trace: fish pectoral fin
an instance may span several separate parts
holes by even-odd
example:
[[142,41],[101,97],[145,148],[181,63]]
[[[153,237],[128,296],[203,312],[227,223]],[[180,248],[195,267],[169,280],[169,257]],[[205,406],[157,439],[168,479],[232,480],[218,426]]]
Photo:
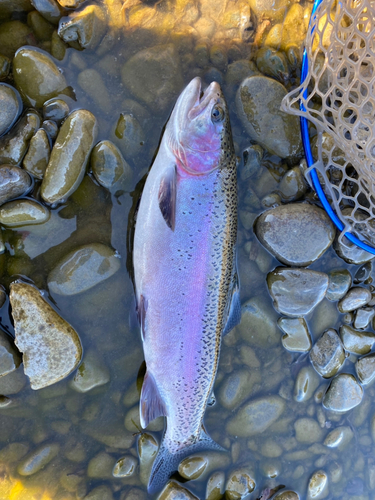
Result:
[[161,180],[159,188],[158,197],[159,207],[165,221],[169,228],[171,228],[173,232],[175,227],[176,205],[176,187],[177,181],[176,166],[174,165],[173,167],[169,168]]
[[231,291],[228,300],[228,304],[226,310],[226,323],[223,332],[223,336],[230,332],[233,328],[239,324],[241,319],[241,309],[240,296],[239,281],[237,271],[236,271],[233,278]]
[[153,376],[147,371],[146,372],[142,387],[140,402],[140,421],[142,428],[146,428],[149,424],[152,421],[158,417],[163,416],[167,416],[165,405],[160,395]]

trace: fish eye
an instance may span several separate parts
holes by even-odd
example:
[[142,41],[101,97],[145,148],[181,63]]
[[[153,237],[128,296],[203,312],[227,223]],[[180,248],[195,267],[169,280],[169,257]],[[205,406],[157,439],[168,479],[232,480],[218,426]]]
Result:
[[225,113],[222,107],[215,105],[212,110],[211,114],[211,118],[214,123],[217,122],[223,121],[224,119]]

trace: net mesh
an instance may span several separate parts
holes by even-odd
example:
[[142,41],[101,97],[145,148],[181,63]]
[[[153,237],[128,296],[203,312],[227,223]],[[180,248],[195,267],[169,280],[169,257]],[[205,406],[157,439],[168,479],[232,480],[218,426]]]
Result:
[[[371,0],[323,0],[311,21],[305,44],[309,65],[307,76],[303,83],[284,98],[282,107],[285,111],[308,118],[314,126],[316,134],[312,141],[315,145],[313,152],[316,161],[314,165],[322,182],[322,186],[334,209],[344,225],[344,231],[350,231],[363,241],[373,246],[375,242],[375,1]],[[300,101],[304,104],[305,111],[300,109]]]

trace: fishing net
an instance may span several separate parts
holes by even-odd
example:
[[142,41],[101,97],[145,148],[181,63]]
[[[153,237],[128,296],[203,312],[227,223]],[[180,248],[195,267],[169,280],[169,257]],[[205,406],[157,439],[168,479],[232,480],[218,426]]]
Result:
[[375,242],[375,0],[344,0],[340,2],[333,0],[323,0],[312,17],[305,44],[309,66],[307,76],[301,85],[284,98],[282,105],[284,111],[306,117],[312,124],[316,134],[311,141],[316,162],[311,168],[316,168],[324,191],[332,206],[344,225],[344,232],[351,232],[364,242],[374,246]]

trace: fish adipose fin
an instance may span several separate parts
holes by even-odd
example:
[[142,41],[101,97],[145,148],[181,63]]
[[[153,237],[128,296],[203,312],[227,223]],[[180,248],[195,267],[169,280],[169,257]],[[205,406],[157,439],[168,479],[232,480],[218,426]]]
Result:
[[153,377],[150,373],[146,371],[142,387],[140,402],[140,421],[142,428],[146,428],[149,424],[152,421],[158,417],[167,415],[164,403],[162,400]]
[[183,459],[192,454],[206,450],[227,451],[219,445],[213,441],[202,426],[200,437],[195,443],[190,443],[176,453],[171,453],[165,445],[163,440],[160,446],[159,450],[152,467],[148,487],[148,494],[154,494],[161,490],[167,482],[173,473],[177,471],[180,463]]
[[175,227],[176,203],[176,185],[177,181],[176,166],[172,166],[174,167],[169,168],[161,180],[159,188],[158,197],[159,207],[165,221],[169,228],[171,228],[173,232]]
[[241,320],[241,309],[240,296],[239,281],[237,271],[236,271],[233,278],[231,292],[229,296],[228,302],[226,310],[226,323],[223,332],[223,336],[230,332],[233,328],[239,324]]

